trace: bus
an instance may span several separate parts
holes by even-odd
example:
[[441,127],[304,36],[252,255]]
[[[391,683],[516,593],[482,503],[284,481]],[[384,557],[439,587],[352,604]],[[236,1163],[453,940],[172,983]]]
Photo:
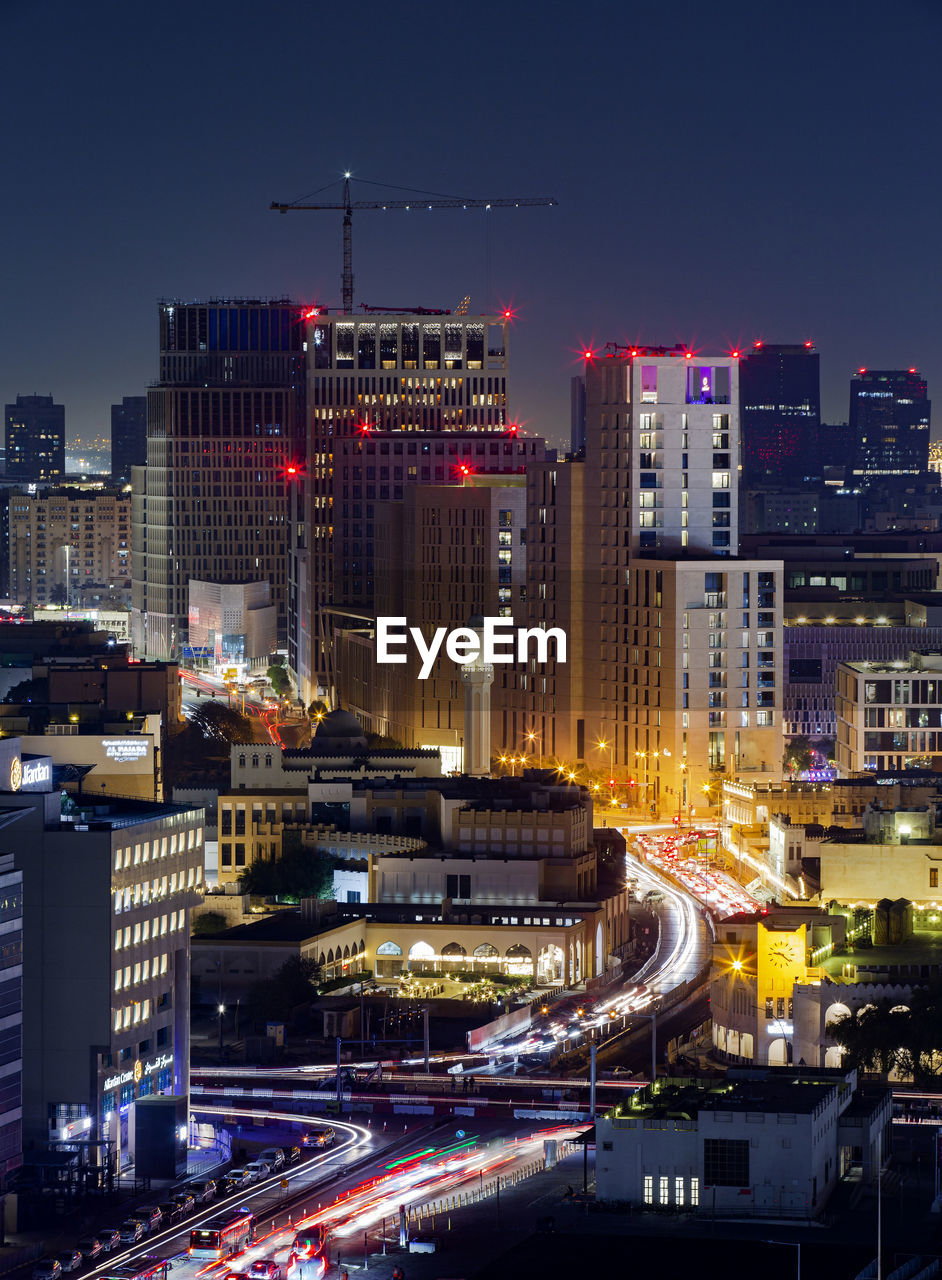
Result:
[[142,1255],[105,1272],[102,1280],[167,1280],[168,1272],[172,1266],[168,1259],[158,1259],[152,1256]]
[[253,1242],[256,1222],[254,1215],[246,1208],[215,1217],[200,1227],[191,1230],[189,1252],[189,1257],[223,1260],[239,1252],[248,1244]]

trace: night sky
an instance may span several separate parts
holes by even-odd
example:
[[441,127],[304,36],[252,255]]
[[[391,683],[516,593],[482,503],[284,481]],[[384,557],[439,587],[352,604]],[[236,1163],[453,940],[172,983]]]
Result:
[[[68,435],[108,432],[110,403],[143,390],[156,373],[156,302],[159,297],[288,296],[340,305],[340,215],[274,213],[267,209],[335,181],[346,167],[359,179],[463,196],[555,195],[560,207],[525,211],[365,213],[353,222],[357,302],[394,307],[455,307],[462,296],[514,307],[512,411],[558,444],[569,437],[569,379],[586,344],[683,341],[713,351],[753,341],[814,341],[822,354],[823,416],[846,420],[848,376],[857,367],[919,366],[942,407],[939,276],[941,6],[937,0],[644,3],[298,3],[0,0],[2,83],[0,404],[36,391],[65,403]],[[383,189],[357,184],[355,197],[378,198]]]

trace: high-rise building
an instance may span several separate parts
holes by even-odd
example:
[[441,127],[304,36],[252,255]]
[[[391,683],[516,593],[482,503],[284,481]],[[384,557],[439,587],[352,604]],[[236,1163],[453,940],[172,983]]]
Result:
[[16,493],[9,496],[9,597],[20,604],[79,604],[86,589],[93,585],[113,594],[128,590],[130,583],[130,499],[117,492],[84,492],[77,490],[51,489],[35,494]]
[[756,342],[751,351],[741,359],[739,371],[742,463],[741,481],[744,489],[801,486],[810,475],[817,474],[816,452],[820,419],[820,380],[819,357],[811,342],[785,345]]
[[3,961],[0,979],[0,1043],[3,1049],[0,1067],[0,1181],[5,1185],[7,1176],[20,1165],[22,1157],[23,1049],[22,1038],[23,1004],[23,872],[15,869],[13,855],[0,853],[0,935]]
[[298,519],[292,522],[295,539],[291,560],[289,661],[305,700],[328,682],[329,611],[369,614],[375,600],[376,502],[401,500],[411,484],[456,485],[473,473],[523,473],[529,463],[544,454],[543,441],[518,434],[507,418],[507,318],[427,311],[372,314],[362,317],[327,314],[313,308],[307,316],[308,401],[307,466],[298,486]]
[[849,424],[854,444],[853,474],[860,484],[886,477],[918,475],[928,470],[931,403],[927,397],[927,382],[915,368],[904,370],[869,370],[862,368],[851,378]]
[[104,1166],[109,1151],[122,1168],[132,1156],[133,1103],[158,1093],[187,1095],[189,1071],[189,917],[202,885],[204,810],[138,801],[83,804],[61,797],[49,758],[21,756],[19,739],[7,738],[0,745],[0,783],[5,812],[5,838],[29,904],[23,926],[23,1131],[25,1143],[39,1151],[71,1134],[92,1145]]
[[65,469],[65,429],[64,406],[55,404],[52,396],[17,396],[15,405],[5,405],[5,431],[6,473],[8,478],[26,482],[51,481],[61,478]]
[[[402,500],[375,504],[376,554],[375,615],[404,618],[430,642],[437,628],[466,628],[474,615],[522,621],[525,615],[526,581],[526,484],[524,475],[482,475],[467,478],[463,484],[422,484],[406,486]],[[469,768],[461,668],[441,652],[425,676],[419,676],[423,664],[415,644],[407,645],[403,664],[378,664],[373,622],[360,619],[335,629],[330,649],[335,665],[338,702],[361,718],[369,729],[402,742],[407,747],[438,748],[447,772]],[[498,753],[503,743],[492,721],[491,749]]]
[[289,516],[287,483],[302,467],[304,444],[304,373],[302,308],[287,299],[269,301],[240,299],[193,303],[160,303],[160,382],[148,392],[147,467],[134,469],[132,512],[133,538],[132,617],[135,648],[143,657],[170,658],[186,643],[190,579],[224,584],[268,581],[277,611],[279,638],[286,634],[286,573]]
[[569,635],[569,660],[519,678],[503,723],[508,748],[608,770],[620,793],[633,781],[632,797],[660,809],[689,805],[693,786],[704,787],[712,774],[726,769],[774,776],[780,769],[781,563],[738,561],[738,360],[734,357],[706,357],[681,348],[610,347],[608,356],[587,359],[585,460],[537,464],[528,471],[528,625],[560,626]]
[[111,476],[115,483],[126,484],[130,482],[132,467],[145,465],[147,458],[147,396],[123,397],[122,402],[111,406]]

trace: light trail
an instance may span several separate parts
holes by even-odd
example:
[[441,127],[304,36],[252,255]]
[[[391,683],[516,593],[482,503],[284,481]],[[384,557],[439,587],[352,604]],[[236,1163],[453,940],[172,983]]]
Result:
[[[187,1232],[204,1224],[228,1208],[250,1207],[262,1197],[271,1193],[285,1175],[284,1170],[247,1189],[243,1189],[227,1197],[221,1197],[188,1219],[184,1229],[179,1224],[160,1231],[145,1240],[148,1253],[159,1245],[166,1245],[179,1238],[183,1231]],[[373,1136],[367,1128],[331,1117],[329,1126],[348,1135],[348,1140],[305,1162],[301,1167],[292,1169],[291,1175],[296,1181],[336,1159],[342,1153],[347,1156],[371,1144]],[[96,1266],[83,1274],[83,1280],[90,1280],[94,1277],[113,1275],[115,1267],[141,1255],[141,1242],[134,1246],[109,1255],[107,1262]],[[297,1114],[269,1113],[270,1118],[297,1121]],[[228,1109],[199,1108],[225,1115],[241,1114]],[[245,1111],[241,1115],[257,1117],[260,1113]],[[313,1126],[319,1121],[308,1117]]]

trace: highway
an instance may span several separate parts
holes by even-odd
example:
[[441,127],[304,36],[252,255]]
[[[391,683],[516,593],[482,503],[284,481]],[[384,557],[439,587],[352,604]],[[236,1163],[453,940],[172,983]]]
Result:
[[[230,1273],[245,1274],[257,1260],[271,1259],[290,1271],[299,1259],[293,1244],[299,1229],[313,1228],[330,1243],[350,1240],[380,1248],[382,1238],[398,1239],[399,1206],[411,1216],[484,1198],[536,1172],[543,1165],[545,1141],[573,1142],[586,1126],[533,1127],[527,1132],[465,1130],[456,1122],[420,1131],[411,1142],[399,1141],[394,1151],[382,1151],[355,1172],[345,1173],[341,1166],[360,1155],[371,1138],[365,1130],[333,1120],[334,1128],[348,1131],[343,1148],[313,1159],[301,1172],[289,1169],[292,1199],[290,1213],[278,1199],[282,1174],[275,1175],[264,1186],[230,1198],[231,1205],[251,1209],[258,1222],[256,1241],[224,1264],[186,1256],[191,1231],[220,1212],[220,1202],[189,1219],[184,1227],[173,1227],[109,1258],[107,1263],[85,1274],[94,1277],[113,1275],[116,1268],[143,1254],[173,1258],[173,1280],[224,1280]],[[268,1112],[269,1123],[296,1118],[288,1113]],[[299,1200],[296,1192],[306,1178],[311,1193]]]

